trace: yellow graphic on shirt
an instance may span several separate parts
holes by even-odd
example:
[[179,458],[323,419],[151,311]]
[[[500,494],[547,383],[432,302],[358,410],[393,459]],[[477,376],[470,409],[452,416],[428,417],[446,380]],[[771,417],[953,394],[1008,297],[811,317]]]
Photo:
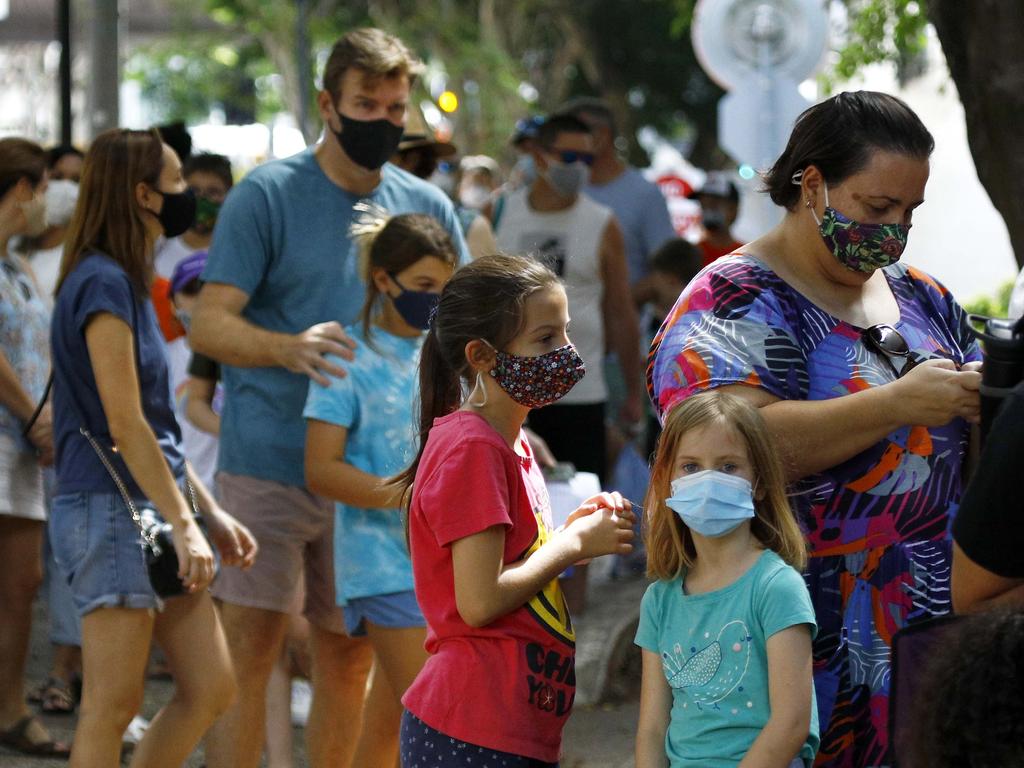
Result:
[[[559,580],[555,578],[525,604],[525,609],[550,633],[563,642],[571,646],[575,645],[575,634]],[[549,540],[551,533],[544,521],[539,509],[535,509],[534,514],[537,524],[537,537],[522,557],[530,556]]]

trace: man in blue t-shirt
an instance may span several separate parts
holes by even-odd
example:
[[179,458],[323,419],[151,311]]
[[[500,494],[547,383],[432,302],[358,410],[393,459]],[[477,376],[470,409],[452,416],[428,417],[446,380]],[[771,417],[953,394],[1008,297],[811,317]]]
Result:
[[260,545],[260,557],[252,570],[222,575],[214,587],[239,680],[239,697],[233,708],[218,722],[207,741],[206,758],[209,766],[257,766],[262,748],[266,683],[282,646],[287,618],[305,577],[305,614],[313,626],[314,699],[307,730],[309,761],[314,766],[346,764],[358,735],[359,714],[371,653],[364,641],[346,637],[341,610],[335,602],[332,551],[333,504],[310,494],[305,487],[303,458],[305,427],[302,412],[310,379],[326,387],[328,374],[346,375],[327,355],[350,359],[359,352],[341,327],[354,321],[366,295],[349,229],[357,202],[366,201],[393,213],[418,212],[434,215],[450,232],[465,261],[466,247],[451,203],[439,190],[388,163],[403,132],[411,85],[423,66],[399,39],[377,29],[359,29],[337,41],[325,66],[318,107],[327,129],[323,140],[311,149],[253,170],[231,193],[221,210],[193,326],[193,348],[223,363],[225,401],[222,420],[218,483],[222,504],[251,528]]

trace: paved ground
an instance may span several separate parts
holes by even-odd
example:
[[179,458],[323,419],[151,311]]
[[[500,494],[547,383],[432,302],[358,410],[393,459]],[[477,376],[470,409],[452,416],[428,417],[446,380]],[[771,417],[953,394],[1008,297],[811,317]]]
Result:
[[[565,751],[562,768],[625,768],[632,765],[633,738],[638,714],[639,662],[638,653],[631,643],[644,584],[641,580],[612,581],[593,568],[588,612],[577,620],[577,703],[564,735]],[[47,622],[44,605],[38,603],[29,660],[28,679],[30,685],[45,678],[50,652],[46,637]],[[0,748],[0,767],[5,768],[61,768],[66,762],[26,758]],[[148,681],[143,714],[150,718],[171,695],[171,682]],[[74,716],[46,716],[44,721],[56,737],[70,741],[74,726]],[[295,737],[296,749],[295,768],[308,766],[302,753],[302,731],[296,728]],[[187,762],[188,768],[197,768],[203,764],[199,753]]]

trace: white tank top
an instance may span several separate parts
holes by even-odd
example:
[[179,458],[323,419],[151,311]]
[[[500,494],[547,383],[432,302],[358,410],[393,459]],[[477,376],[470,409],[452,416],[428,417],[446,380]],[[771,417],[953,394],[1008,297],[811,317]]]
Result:
[[605,402],[608,395],[603,373],[605,342],[602,311],[603,285],[599,252],[601,240],[612,214],[610,209],[581,194],[572,207],[556,212],[541,212],[530,208],[527,197],[528,188],[508,194],[497,233],[497,243],[500,250],[507,253],[530,255],[546,264],[560,277],[566,289],[570,319],[569,336],[586,364],[587,375],[559,402],[565,404],[593,404]]

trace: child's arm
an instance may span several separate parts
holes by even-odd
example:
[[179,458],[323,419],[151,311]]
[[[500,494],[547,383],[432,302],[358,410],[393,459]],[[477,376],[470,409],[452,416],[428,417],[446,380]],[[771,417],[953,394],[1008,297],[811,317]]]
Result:
[[670,721],[672,701],[672,694],[663,672],[661,659],[656,652],[642,649],[642,683],[639,714],[639,720],[635,745],[635,768],[668,768],[665,740]]
[[401,489],[397,486],[388,484],[385,479],[365,472],[345,462],[344,458],[348,432],[348,428],[310,418],[307,422],[305,457],[305,477],[308,488],[313,493],[356,507],[367,509],[391,509],[401,507]]
[[812,651],[810,627],[806,624],[797,624],[771,635],[767,641],[768,675],[770,710],[769,720],[740,764],[738,768],[787,768],[797,756],[809,733],[813,703],[812,684]]
[[614,553],[625,554],[632,550],[632,519],[630,515],[619,515],[606,506],[580,518],[553,534],[551,538],[529,557],[511,564],[504,564],[505,527],[493,526],[481,532],[456,540],[451,545],[454,571],[456,606],[464,622],[473,627],[484,626],[522,606],[568,566],[583,559]]
[[216,381],[193,376],[189,376],[186,383],[185,415],[189,422],[202,431],[212,435],[218,435],[220,428],[220,417],[213,409],[212,404],[216,388]]

